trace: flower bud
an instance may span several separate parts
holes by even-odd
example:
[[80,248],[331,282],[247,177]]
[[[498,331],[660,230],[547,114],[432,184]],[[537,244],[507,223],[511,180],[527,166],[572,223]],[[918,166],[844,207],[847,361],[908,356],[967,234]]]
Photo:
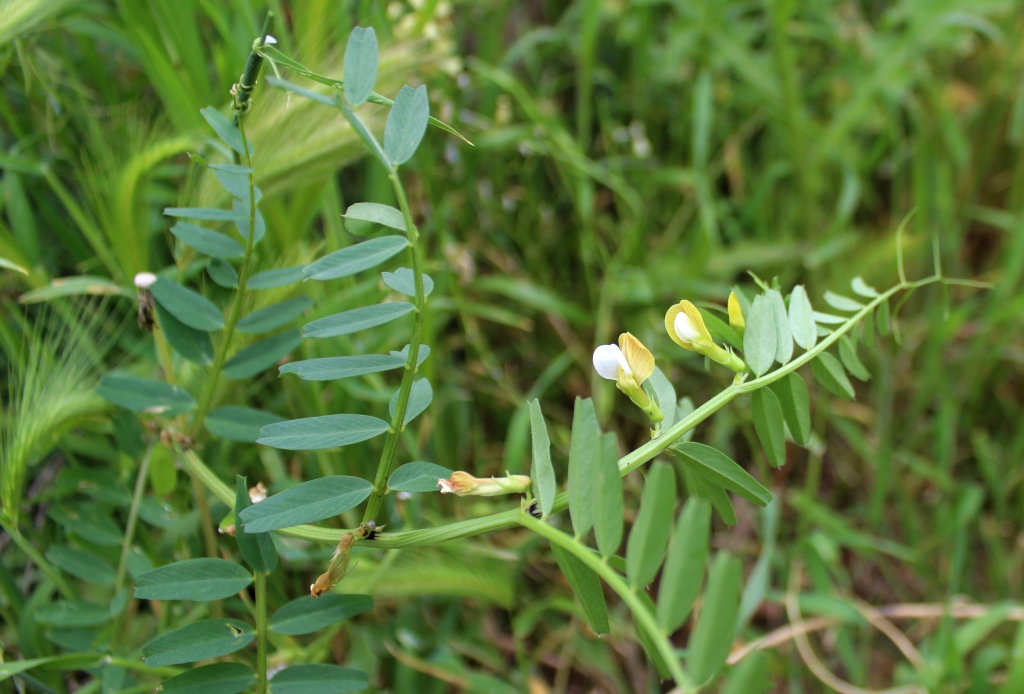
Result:
[[742,338],[745,331],[745,320],[742,312],[742,308],[735,292],[730,292],[728,300],[728,308],[729,324],[738,334]]
[[439,479],[437,484],[442,494],[454,493],[458,496],[495,496],[509,494],[524,494],[530,489],[531,481],[529,476],[508,474],[503,478],[492,477],[488,478],[476,478],[468,473],[460,471],[452,474],[449,479]]

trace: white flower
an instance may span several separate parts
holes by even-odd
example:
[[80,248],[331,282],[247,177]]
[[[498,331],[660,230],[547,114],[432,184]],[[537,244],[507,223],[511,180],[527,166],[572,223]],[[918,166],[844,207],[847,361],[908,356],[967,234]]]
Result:
[[701,334],[689,317],[685,312],[681,312],[676,315],[674,322],[674,328],[677,336],[684,342],[692,344],[696,340],[701,337]]
[[276,38],[271,35],[268,34],[265,39],[263,43],[265,44],[263,45],[272,45],[277,43],[278,42]]
[[442,494],[446,494],[453,493],[454,489],[448,479],[442,478],[438,480],[437,486],[439,487]]
[[142,272],[135,275],[134,279],[134,283],[137,288],[144,289],[149,287],[157,280],[157,276],[155,274],[148,272]]
[[607,345],[602,345],[596,348],[593,355],[593,362],[595,369],[601,377],[610,380],[617,380],[619,376],[619,368],[627,375],[632,375],[630,368],[619,346],[615,344],[609,344]]
[[636,337],[627,332],[620,335],[618,344],[601,345],[594,350],[593,363],[596,371],[602,378],[615,381],[617,388],[628,396],[636,404],[649,415],[653,422],[660,422],[664,418],[657,405],[643,389],[642,384],[654,373],[655,363],[653,355]]

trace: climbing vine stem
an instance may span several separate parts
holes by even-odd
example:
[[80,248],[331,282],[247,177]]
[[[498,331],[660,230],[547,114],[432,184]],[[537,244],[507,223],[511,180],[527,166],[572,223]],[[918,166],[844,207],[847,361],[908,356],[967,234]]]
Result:
[[409,345],[409,350],[388,433],[375,475],[374,486],[367,503],[363,518],[364,523],[377,519],[387,490],[387,482],[391,473],[407,410],[412,387],[419,365],[419,353],[423,340],[423,330],[425,307],[425,293],[422,273],[418,230],[414,222],[405,191],[397,171],[391,166],[389,176],[402,213],[409,243],[409,258],[413,274],[415,291],[415,305],[413,327]]

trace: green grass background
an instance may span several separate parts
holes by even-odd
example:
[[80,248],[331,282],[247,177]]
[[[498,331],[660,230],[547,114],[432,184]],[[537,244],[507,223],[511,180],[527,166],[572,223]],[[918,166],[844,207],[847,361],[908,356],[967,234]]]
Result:
[[[0,274],[0,343],[12,379],[27,348],[24,335],[46,312],[18,298],[62,276],[88,274],[128,286],[134,273],[176,264],[188,275],[192,258],[170,235],[162,207],[225,202],[188,158],[211,147],[199,108],[225,105],[267,7],[276,11],[281,50],[324,73],[339,75],[344,40],[353,25],[374,26],[383,41],[378,91],[393,96],[404,81],[429,84],[433,112],[475,141],[472,148],[431,128],[407,176],[436,283],[426,328],[435,403],[404,443],[409,456],[484,475],[529,469],[528,399],[540,397],[552,431],[557,470],[563,476],[573,398],[591,395],[625,450],[647,436],[639,414],[590,368],[591,349],[629,329],[650,348],[681,394],[703,402],[729,378],[674,346],[663,332],[663,310],[682,298],[724,304],[731,285],[753,286],[747,273],[807,285],[816,305],[826,288],[844,293],[855,275],[881,289],[896,282],[895,226],[915,209],[903,247],[912,277],[930,274],[935,242],[946,274],[992,282],[992,290],[930,288],[912,297],[899,313],[900,342],[883,336],[860,356],[873,375],[851,404],[812,389],[815,441],[807,450],[790,446],[787,466],[771,471],[757,444],[745,402],[732,404],[695,434],[726,451],[773,489],[780,503],[766,514],[740,503],[737,528],[717,527],[713,543],[742,555],[753,587],[739,644],[786,625],[783,597],[799,565],[804,614],[844,620],[811,640],[825,668],[861,687],[880,688],[913,679],[943,691],[985,692],[1021,684],[1024,639],[1016,634],[1024,555],[1022,274],[1024,270],[1024,3],[1012,0],[469,1],[405,3],[219,0],[0,0],[0,255],[30,271]],[[345,590],[371,592],[378,611],[302,648],[308,657],[363,666],[388,691],[556,691],[660,691],[619,604],[611,637],[594,639],[543,544],[523,531],[511,531],[448,546],[362,557]],[[260,86],[248,121],[268,229],[260,269],[300,264],[352,242],[338,215],[353,201],[391,202],[388,181],[335,113]],[[138,461],[114,442],[109,408],[74,405],[31,453],[24,527],[43,548],[62,534],[40,511],[56,497],[48,482],[60,467],[109,469],[130,486]],[[288,417],[380,410],[390,395],[386,376],[319,386],[270,374],[248,382],[225,382],[219,401],[252,404]],[[202,455],[226,479],[237,472],[273,487],[291,477],[341,473],[372,477],[379,450],[371,443],[311,456],[209,441]],[[55,300],[52,314],[99,313],[92,329],[106,335],[80,386],[115,364],[156,375],[154,347],[132,324],[133,301],[112,296],[103,301]],[[924,659],[918,675],[889,640],[848,611],[852,595],[874,605],[983,603],[973,618],[899,620]],[[260,294],[249,310],[304,292],[316,301],[313,318],[378,300],[380,280],[374,275]],[[199,541],[191,487],[179,471],[178,490],[161,498],[169,524],[143,544],[155,555]],[[393,511],[397,524],[420,527],[492,510],[501,502],[427,498],[407,500]],[[789,639],[760,660],[776,691],[824,691]],[[293,358],[396,349],[404,327],[303,344]],[[55,653],[54,644],[19,627],[19,608],[5,601],[0,635],[11,659]],[[303,593],[319,565],[307,546],[272,585],[272,605]],[[157,623],[142,614],[129,629],[129,644],[151,638]],[[5,543],[5,571],[18,581],[23,559]],[[203,372],[184,364],[178,378],[187,389],[201,382]],[[643,480],[636,473],[624,481],[634,504]],[[206,295],[221,301],[226,293],[207,281]],[[367,108],[378,127],[385,113]]]

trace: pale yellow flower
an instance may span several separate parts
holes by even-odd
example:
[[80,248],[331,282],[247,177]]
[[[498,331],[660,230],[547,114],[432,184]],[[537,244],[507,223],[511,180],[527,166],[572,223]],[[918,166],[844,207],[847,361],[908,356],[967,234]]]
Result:
[[594,350],[593,363],[596,371],[602,378],[615,381],[618,388],[629,397],[639,407],[645,411],[654,423],[663,420],[663,415],[657,403],[653,401],[641,385],[654,373],[655,363],[653,355],[636,337],[627,332],[620,335],[618,344],[601,345]]
[[684,300],[669,308],[665,317],[665,327],[670,338],[683,348],[703,354],[712,360],[737,372],[745,371],[747,367],[738,356],[716,344],[707,328],[699,311],[690,301]]

